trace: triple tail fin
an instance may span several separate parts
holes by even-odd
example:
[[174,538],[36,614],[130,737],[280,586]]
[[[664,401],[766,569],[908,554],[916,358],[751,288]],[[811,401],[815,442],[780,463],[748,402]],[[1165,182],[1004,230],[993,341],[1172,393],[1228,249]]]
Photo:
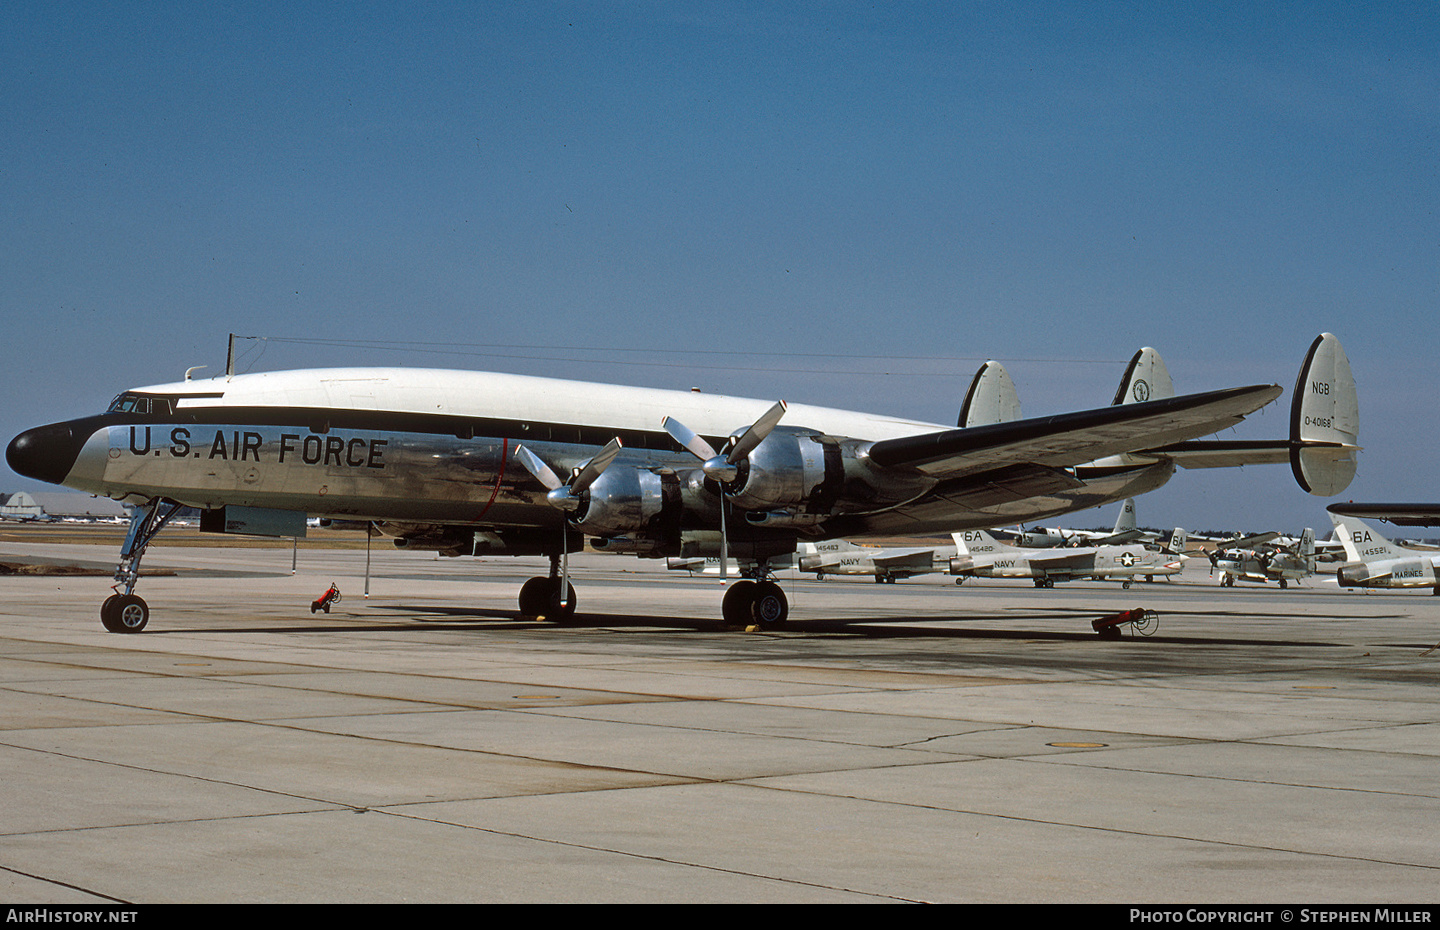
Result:
[[1170,398],[1175,396],[1173,385],[1168,369],[1158,352],[1151,347],[1143,347],[1135,353],[1127,366],[1112,404],[1117,405]]
[[1348,359],[1337,337],[1323,332],[1312,344],[1297,379],[1292,405],[1290,430],[1292,471],[1301,487],[1308,492],[1320,496],[1336,495],[1347,487],[1356,473],[1359,423],[1357,391]]
[[1021,410],[1017,392],[1012,379],[1001,363],[992,360],[986,362],[975,374],[962,405],[956,425],[962,428],[1009,422],[1021,419]]

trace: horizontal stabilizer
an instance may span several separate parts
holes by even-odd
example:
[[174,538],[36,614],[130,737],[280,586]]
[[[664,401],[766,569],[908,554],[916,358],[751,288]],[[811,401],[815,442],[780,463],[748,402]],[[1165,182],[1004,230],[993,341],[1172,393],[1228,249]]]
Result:
[[935,549],[930,548],[883,550],[872,558],[873,563],[878,567],[890,570],[902,569],[927,570],[933,566]]
[[1322,497],[1337,494],[1347,488],[1356,471],[1358,447],[1358,402],[1356,388],[1345,352],[1334,335],[1323,333],[1312,344],[1300,371],[1292,401],[1289,440],[1201,440],[1180,442],[1151,448],[1149,454],[1168,458],[1183,468],[1235,467],[1252,464],[1290,464],[1299,485],[1308,492]]

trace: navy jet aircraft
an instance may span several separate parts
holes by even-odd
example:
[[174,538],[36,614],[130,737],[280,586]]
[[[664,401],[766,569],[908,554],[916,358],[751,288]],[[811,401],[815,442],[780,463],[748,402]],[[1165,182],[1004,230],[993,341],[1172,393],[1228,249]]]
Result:
[[[1417,550],[1394,543],[1357,517],[1338,512],[1340,505],[1332,505],[1330,517],[1345,548],[1348,561],[1337,569],[1337,580],[1342,587],[1394,588],[1431,587],[1436,595],[1440,595],[1440,553]],[[1424,521],[1433,519],[1423,513],[1424,505],[1420,505],[1420,512],[1412,519]],[[1426,521],[1415,525],[1433,525]],[[1410,507],[1418,505],[1396,505]]]
[[[953,533],[957,553],[949,565],[949,573],[957,576],[956,585],[968,577],[1032,579],[1037,588],[1051,588],[1058,581],[1081,579],[1119,579],[1127,590],[1137,576],[1168,576],[1182,572],[1186,556],[1168,551],[1157,545],[1147,544],[1025,548],[1011,546],[1001,542],[982,529]],[[1183,530],[1177,530],[1174,538],[1183,540]]]
[[303,536],[307,515],[370,522],[403,546],[453,555],[546,555],[551,569],[520,588],[520,612],[565,621],[575,613],[566,555],[584,544],[645,557],[719,555],[722,572],[732,556],[747,566],[745,579],[727,587],[721,614],[732,623],[780,624],[790,609],[781,586],[765,579],[769,560],[792,554],[800,540],[922,535],[1044,519],[1117,501],[1163,486],[1177,468],[1289,462],[1303,489],[1325,496],[1341,492],[1355,474],[1357,428],[1355,389],[1336,337],[1324,333],[1313,342],[1297,381],[1289,439],[1272,442],[1200,441],[1274,400],[1283,391],[1269,383],[1048,416],[950,427],[890,416],[705,394],[490,373],[396,368],[315,369],[227,375],[125,390],[103,413],[29,429],[10,441],[6,461],[21,475],[136,505],[116,574],[116,593],[101,605],[101,622],[113,632],[138,632],[148,624],[150,609],[135,592],[141,558],[158,531],[185,505],[203,509],[202,530]]
[[894,583],[898,580],[918,575],[943,571],[955,552],[950,546],[873,547],[857,545],[847,540],[826,540],[813,543],[799,542],[799,571],[814,572],[817,580],[823,580],[826,574],[872,577],[876,583]]

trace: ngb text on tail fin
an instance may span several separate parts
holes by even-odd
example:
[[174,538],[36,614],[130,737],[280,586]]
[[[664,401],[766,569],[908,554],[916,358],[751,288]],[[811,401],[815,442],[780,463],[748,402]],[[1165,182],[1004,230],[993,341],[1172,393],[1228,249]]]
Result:
[[1314,340],[1299,375],[1292,404],[1291,441],[1291,465],[1297,481],[1305,491],[1322,496],[1338,494],[1348,486],[1356,473],[1359,423],[1357,393],[1348,358],[1338,340],[1326,332]]

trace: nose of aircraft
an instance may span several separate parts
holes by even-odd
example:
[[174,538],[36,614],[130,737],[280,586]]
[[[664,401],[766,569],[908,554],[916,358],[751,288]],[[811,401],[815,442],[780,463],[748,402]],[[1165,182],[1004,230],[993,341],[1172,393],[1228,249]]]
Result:
[[41,426],[27,430],[12,439],[6,450],[6,460],[10,468],[20,475],[53,484],[61,484],[74,466],[82,448],[93,431],[93,427],[83,427],[76,421]]

